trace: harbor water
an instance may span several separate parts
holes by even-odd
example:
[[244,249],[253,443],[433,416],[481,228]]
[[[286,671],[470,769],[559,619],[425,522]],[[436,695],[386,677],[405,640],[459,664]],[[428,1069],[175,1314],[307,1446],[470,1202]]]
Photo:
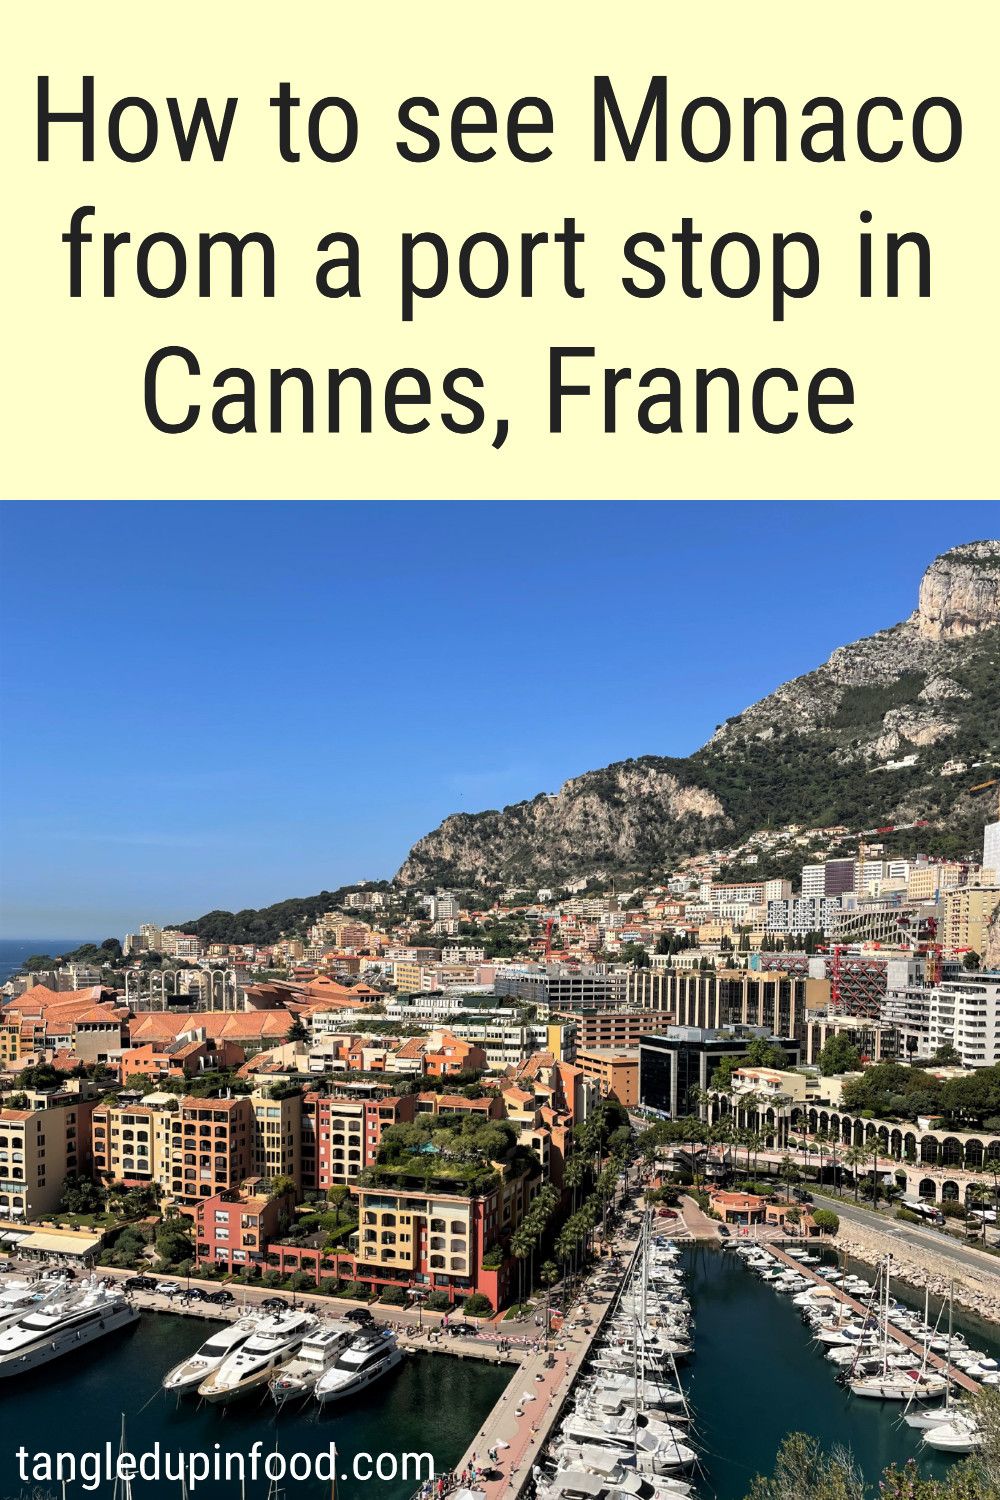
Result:
[[[700,1491],[713,1500],[743,1500],[756,1473],[770,1473],[777,1449],[786,1433],[799,1430],[817,1437],[827,1451],[838,1445],[851,1451],[876,1496],[878,1477],[886,1466],[916,1457],[923,1475],[943,1477],[953,1461],[921,1446],[920,1434],[899,1421],[899,1404],[856,1399],[836,1381],[834,1367],[821,1355],[791,1298],[777,1293],[743,1264],[740,1256],[704,1244],[685,1249],[684,1260],[695,1318],[695,1354],[688,1368],[687,1384],[703,1451],[705,1478]],[[968,1332],[969,1342],[985,1349],[985,1340]]]
[[[123,1414],[127,1449],[135,1453],[150,1450],[157,1439],[164,1450],[212,1454],[216,1445],[247,1454],[259,1438],[267,1455],[277,1444],[282,1455],[325,1453],[332,1441],[347,1462],[338,1465],[337,1500],[402,1500],[417,1488],[415,1480],[340,1481],[356,1453],[433,1453],[437,1472],[446,1471],[459,1459],[509,1381],[512,1369],[435,1352],[408,1355],[401,1365],[357,1397],[321,1409],[314,1403],[286,1406],[278,1415],[270,1397],[250,1396],[246,1401],[223,1408],[170,1397],[160,1389],[164,1373],[195,1350],[218,1325],[199,1319],[144,1312],[138,1325],[26,1376],[5,1379],[0,1388],[0,1499],[60,1494],[58,1484],[22,1484],[14,1451],[21,1444],[31,1452],[80,1452],[100,1450],[108,1442],[117,1454]],[[177,1500],[179,1485],[134,1480],[134,1500]],[[208,1483],[189,1493],[189,1500],[240,1500],[240,1483]],[[329,1498],[330,1484],[284,1481],[281,1494]],[[246,1484],[246,1500],[265,1500],[269,1483]],[[88,1494],[79,1483],[67,1487],[67,1500],[81,1500]],[[99,1495],[110,1498],[111,1488],[102,1484]]]

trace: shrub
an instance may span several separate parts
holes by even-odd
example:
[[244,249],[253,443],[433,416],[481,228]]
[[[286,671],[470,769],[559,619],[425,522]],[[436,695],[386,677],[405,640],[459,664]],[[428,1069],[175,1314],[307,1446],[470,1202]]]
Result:
[[406,1305],[408,1299],[403,1289],[396,1286],[387,1286],[380,1292],[379,1301],[384,1304],[397,1307]]
[[347,1282],[343,1290],[343,1296],[356,1300],[369,1300],[370,1295],[368,1289],[356,1281]]
[[486,1297],[479,1293],[472,1293],[464,1300],[463,1309],[468,1316],[475,1317],[491,1316],[492,1312],[491,1304]]
[[451,1308],[451,1301],[446,1292],[440,1289],[433,1289],[425,1299],[424,1305],[428,1310],[446,1312]]
[[911,1223],[920,1223],[921,1219],[920,1215],[906,1208],[900,1207],[895,1210],[894,1217],[899,1220]]

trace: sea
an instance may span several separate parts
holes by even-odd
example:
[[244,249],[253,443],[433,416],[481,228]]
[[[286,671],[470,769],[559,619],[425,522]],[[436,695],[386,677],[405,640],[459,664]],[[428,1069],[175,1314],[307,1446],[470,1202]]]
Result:
[[[135,1327],[34,1373],[0,1381],[0,1497],[59,1497],[56,1487],[22,1485],[15,1466],[15,1449],[76,1453],[118,1446],[123,1423],[127,1449],[146,1452],[157,1440],[164,1450],[212,1453],[216,1446],[247,1454],[256,1440],[285,1454],[326,1452],[332,1439],[341,1454],[431,1452],[437,1471],[448,1470],[467,1449],[512,1377],[510,1369],[435,1352],[412,1354],[396,1371],[358,1398],[321,1411],[312,1403],[276,1414],[270,1403],[255,1400],[225,1409],[167,1397],[160,1388],[164,1372],[198,1347],[216,1324],[174,1315],[145,1313]],[[897,1406],[852,1398],[838,1383],[794,1306],[746,1269],[738,1257],[701,1244],[682,1252],[695,1316],[693,1357],[682,1373],[692,1407],[695,1443],[702,1455],[697,1481],[697,1500],[744,1500],[756,1474],[770,1474],[783,1435],[796,1430],[813,1434],[827,1451],[839,1445],[851,1451],[867,1480],[869,1500],[876,1500],[882,1468],[914,1458],[924,1476],[941,1478],[955,1461],[921,1447],[920,1434],[900,1423]],[[399,1478],[365,1485],[350,1478],[337,1484],[337,1500],[408,1500],[417,1486]],[[202,1485],[187,1493],[190,1500],[241,1500],[237,1484]],[[135,1485],[134,1500],[177,1500],[177,1487],[152,1482]],[[308,1500],[330,1500],[329,1489],[310,1480],[280,1488]],[[968,1328],[969,1345],[997,1354],[996,1341]],[[267,1484],[247,1485],[245,1500],[268,1500]],[[78,1484],[68,1486],[67,1500],[85,1497]],[[99,1496],[112,1500],[110,1487],[101,1485]]]
[[16,939],[0,939],[0,985],[6,983],[9,978],[20,971],[22,965],[27,958],[36,954],[45,954],[53,957],[73,951],[85,942],[98,940],[87,938],[43,938],[29,939],[18,938]]
[[[266,1393],[223,1408],[163,1393],[163,1374],[196,1350],[220,1324],[199,1319],[145,1312],[137,1324],[27,1375],[14,1371],[0,1381],[0,1498],[59,1496],[59,1485],[21,1481],[16,1451],[21,1445],[30,1453],[101,1453],[107,1443],[116,1454],[124,1432],[124,1448],[135,1454],[150,1452],[158,1441],[163,1452],[214,1455],[219,1449],[248,1456],[258,1440],[265,1456],[278,1449],[288,1463],[294,1454],[325,1455],[334,1442],[343,1461],[336,1466],[336,1500],[409,1500],[420,1481],[401,1477],[363,1483],[353,1478],[355,1455],[380,1456],[431,1453],[437,1473],[449,1471],[459,1460],[512,1377],[511,1368],[434,1352],[408,1355],[400,1366],[359,1396],[320,1409],[314,1401],[277,1410]],[[235,1478],[182,1488],[175,1482],[135,1479],[131,1494],[140,1500],[263,1500],[272,1497],[330,1500],[331,1484],[310,1478],[269,1485],[265,1477],[241,1487]],[[66,1486],[66,1500],[83,1500],[90,1494],[112,1500],[111,1484],[88,1490],[78,1480]]]

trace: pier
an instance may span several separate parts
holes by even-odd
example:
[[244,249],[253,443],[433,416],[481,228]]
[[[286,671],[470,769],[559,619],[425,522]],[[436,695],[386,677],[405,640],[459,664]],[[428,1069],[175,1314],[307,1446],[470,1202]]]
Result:
[[[582,1367],[609,1314],[616,1306],[638,1251],[638,1242],[631,1240],[617,1248],[628,1257],[619,1288],[597,1305],[594,1298],[586,1296],[586,1283],[579,1299],[594,1310],[587,1327],[569,1333],[570,1324],[564,1324],[560,1341],[548,1353],[542,1348],[525,1359],[454,1469],[458,1476],[474,1462],[478,1473],[474,1489],[488,1500],[518,1500],[531,1478],[534,1464],[550,1439]],[[499,1461],[494,1469],[486,1456],[490,1448],[498,1449]]]
[[[945,1375],[952,1381],[971,1394],[979,1394],[983,1388],[978,1382],[937,1354],[929,1350],[925,1351],[923,1344],[890,1323],[889,1334],[896,1343],[918,1355],[922,1362],[925,1358],[928,1366]],[[828,1288],[842,1304],[849,1307],[863,1318],[869,1315],[871,1309],[808,1267],[791,1257],[777,1245],[772,1243],[765,1247],[782,1264],[814,1282],[818,1286]]]

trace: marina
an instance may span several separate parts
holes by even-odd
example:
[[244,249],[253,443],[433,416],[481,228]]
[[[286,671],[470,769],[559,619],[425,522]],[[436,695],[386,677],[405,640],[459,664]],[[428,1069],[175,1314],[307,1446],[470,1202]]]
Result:
[[[879,1366],[872,1300],[884,1296],[893,1318],[919,1328],[921,1315],[868,1281],[805,1252],[747,1243],[724,1251],[711,1242],[670,1241],[646,1229],[647,1242],[620,1241],[617,1265],[603,1260],[591,1271],[550,1349],[500,1349],[484,1335],[442,1341],[442,1330],[380,1326],[361,1308],[349,1314],[315,1298],[279,1312],[245,1303],[217,1319],[198,1301],[176,1312],[144,1309],[103,1347],[69,1352],[54,1370],[3,1383],[3,1407],[28,1449],[46,1447],[58,1409],[62,1448],[113,1440],[124,1415],[130,1444],[244,1449],[260,1438],[287,1451],[322,1451],[333,1438],[343,1451],[431,1451],[436,1475],[472,1476],[484,1500],[570,1500],[576,1493],[662,1500],[691,1495],[710,1500],[743,1500],[755,1472],[768,1472],[784,1434],[796,1428],[849,1447],[872,1484],[886,1465],[914,1458],[925,1475],[940,1476],[976,1441],[959,1404],[982,1384],[953,1361],[984,1359],[982,1379],[990,1383],[998,1349],[955,1317],[951,1335],[941,1335],[942,1308],[922,1336],[893,1325],[891,1379],[901,1369],[943,1372],[947,1361],[929,1345],[953,1338],[948,1401],[917,1402],[856,1399],[844,1377]],[[385,1487],[390,1500],[414,1494],[404,1478]],[[151,1483],[142,1492],[157,1500],[167,1490]],[[53,1291],[39,1284],[35,1295],[44,1307]],[[14,1475],[3,1472],[4,1493],[11,1493]],[[82,1411],[101,1413],[87,1424]]]

